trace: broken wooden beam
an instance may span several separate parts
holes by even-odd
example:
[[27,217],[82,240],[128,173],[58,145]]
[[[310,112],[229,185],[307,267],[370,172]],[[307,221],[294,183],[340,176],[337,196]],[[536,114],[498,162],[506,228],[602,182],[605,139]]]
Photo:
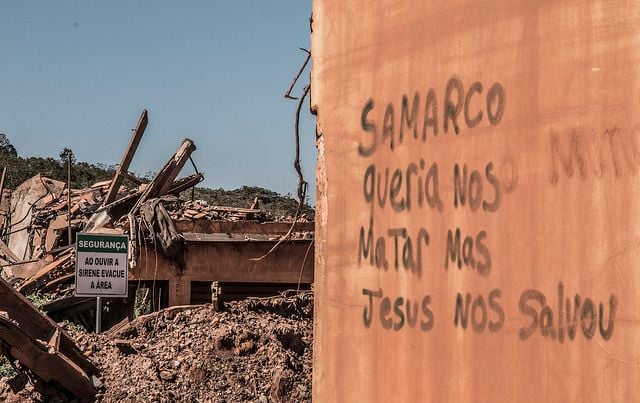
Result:
[[5,183],[6,171],[7,169],[5,165],[3,168],[2,174],[0,178],[0,201],[4,190]]
[[80,399],[92,399],[96,393],[93,380],[95,375],[99,372],[96,366],[84,356],[75,344],[57,324],[42,314],[22,295],[7,283],[4,279],[0,279],[0,338],[4,344],[8,346],[11,357],[16,359],[45,381],[54,381]]
[[159,197],[168,193],[178,175],[188,160],[192,152],[197,148],[191,139],[184,139],[176,152],[156,175],[146,188],[138,201],[131,211],[135,213],[143,203],[150,199]]
[[15,255],[1,239],[0,240],[0,254],[4,255],[10,263],[17,263],[21,262],[22,259],[21,259]]
[[127,171],[122,171],[121,174],[124,178],[135,184],[137,186],[141,185],[143,182],[139,179]]
[[259,203],[259,198],[256,196],[253,201],[249,208],[253,210],[258,209]]
[[186,163],[190,158],[192,152],[196,150],[196,147],[192,140],[188,139],[184,139],[177,151],[172,160],[169,161],[167,165],[167,177],[165,181],[160,182],[160,188],[158,192],[159,193],[152,197],[158,197],[167,194],[173,183]]
[[[92,399],[96,393],[92,380],[80,371],[63,355],[58,352],[51,345],[44,345],[35,340],[22,330],[17,322],[0,314],[0,338],[9,345],[9,353],[45,381],[49,382],[54,380],[78,398],[85,399]],[[55,345],[55,337],[50,343]]]
[[54,290],[57,287],[62,285],[66,283],[72,283],[75,278],[75,271],[70,273],[64,274],[57,278],[53,279],[42,286],[38,291],[44,293]]
[[257,209],[233,207],[221,206],[211,206],[210,205],[209,210],[214,211],[227,212],[232,213],[245,214],[249,215],[253,214],[257,214],[261,212],[261,210]]
[[33,276],[25,281],[18,289],[20,293],[27,295],[36,291],[41,287],[45,286],[49,281],[53,280],[61,275],[67,274],[69,273],[64,273],[65,269],[72,271],[73,267],[73,254],[69,253],[64,255],[58,259],[42,268]]
[[201,173],[197,173],[174,181],[171,187],[167,193],[172,194],[177,194],[192,187],[196,185],[204,179],[204,175]]
[[118,191],[118,190],[124,179],[128,177],[128,172],[129,166],[134,156],[148,123],[148,113],[146,109],[144,109],[141,115],[132,136],[129,144],[121,162],[110,185],[107,195],[104,200],[103,205],[107,205],[115,201]]
[[84,297],[66,296],[49,302],[44,304],[41,308],[49,315],[53,315],[61,313],[68,317],[77,312],[95,309],[95,298]]

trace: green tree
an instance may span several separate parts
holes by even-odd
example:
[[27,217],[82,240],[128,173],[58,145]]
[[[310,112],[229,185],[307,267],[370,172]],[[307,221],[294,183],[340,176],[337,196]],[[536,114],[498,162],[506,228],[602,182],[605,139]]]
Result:
[[60,159],[62,164],[67,164],[69,158],[71,158],[71,163],[75,165],[76,159],[73,152],[70,148],[66,147],[59,153],[59,157]]
[[4,133],[0,133],[0,155],[10,156],[17,157],[17,151],[13,145],[11,143],[8,138]]

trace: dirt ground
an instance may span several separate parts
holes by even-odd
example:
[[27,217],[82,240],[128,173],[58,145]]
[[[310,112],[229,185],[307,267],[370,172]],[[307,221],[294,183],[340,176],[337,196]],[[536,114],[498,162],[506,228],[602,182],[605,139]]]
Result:
[[[169,401],[192,402],[302,402],[311,400],[313,296],[311,292],[261,299],[256,298],[227,304],[224,311],[216,312],[211,305],[183,308],[171,308],[138,318],[116,331],[96,335],[65,327],[70,335],[103,372],[100,381],[104,384],[97,397],[97,401],[114,402],[165,402]],[[26,402],[73,401],[55,387],[39,381],[26,371],[11,379],[0,377],[0,401]]]

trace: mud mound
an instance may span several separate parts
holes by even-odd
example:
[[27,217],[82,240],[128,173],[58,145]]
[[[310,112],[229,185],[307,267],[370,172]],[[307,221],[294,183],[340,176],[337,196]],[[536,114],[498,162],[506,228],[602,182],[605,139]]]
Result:
[[[310,292],[287,296],[231,302],[222,313],[214,311],[211,305],[195,307],[175,307],[139,318],[116,331],[99,335],[83,333],[68,328],[69,333],[102,371],[104,387],[97,399],[105,401],[121,401],[266,402],[298,402],[311,400],[312,338],[313,297]],[[33,385],[18,391],[21,401],[44,401],[44,391],[37,391]],[[5,398],[16,392],[9,390],[6,381],[0,384],[0,393],[5,392]]]

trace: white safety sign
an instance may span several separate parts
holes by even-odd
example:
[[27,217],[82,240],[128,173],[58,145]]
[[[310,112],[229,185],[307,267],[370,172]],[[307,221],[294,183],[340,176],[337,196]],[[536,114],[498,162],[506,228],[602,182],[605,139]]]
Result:
[[97,234],[77,233],[76,255],[75,295],[85,297],[128,297],[128,236],[121,235]]

